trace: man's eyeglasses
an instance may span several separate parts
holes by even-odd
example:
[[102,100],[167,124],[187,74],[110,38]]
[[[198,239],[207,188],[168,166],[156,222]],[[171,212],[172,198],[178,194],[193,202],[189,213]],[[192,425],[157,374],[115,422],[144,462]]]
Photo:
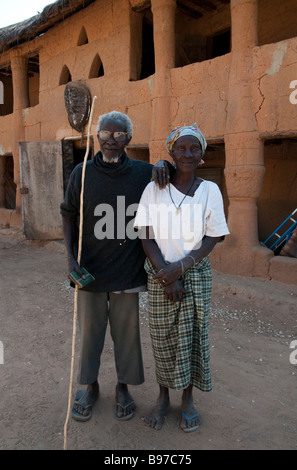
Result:
[[107,130],[100,130],[98,134],[99,139],[104,141],[108,141],[110,138],[112,134],[114,139],[114,140],[118,142],[124,142],[126,139],[128,133],[127,132],[119,131],[112,132]]

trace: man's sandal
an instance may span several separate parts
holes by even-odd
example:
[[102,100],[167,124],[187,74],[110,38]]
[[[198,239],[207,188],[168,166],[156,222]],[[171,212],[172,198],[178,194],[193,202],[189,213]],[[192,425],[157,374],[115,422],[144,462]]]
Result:
[[[91,418],[92,414],[92,409],[94,404],[98,397],[98,393],[94,398],[89,397],[89,401],[85,400],[85,404],[81,403],[81,399],[88,396],[86,395],[91,393],[88,391],[79,390],[76,394],[75,399],[74,405],[71,412],[72,418],[78,421],[87,421]],[[79,407],[83,409],[83,413],[79,413],[75,408],[75,407]]]
[[[135,414],[135,405],[134,401],[132,401],[126,405],[125,406],[119,403],[116,403],[116,408],[115,415],[117,419],[121,421],[125,421],[129,420],[133,418]],[[128,407],[134,406],[134,409],[128,414],[126,414],[126,410],[130,408]]]

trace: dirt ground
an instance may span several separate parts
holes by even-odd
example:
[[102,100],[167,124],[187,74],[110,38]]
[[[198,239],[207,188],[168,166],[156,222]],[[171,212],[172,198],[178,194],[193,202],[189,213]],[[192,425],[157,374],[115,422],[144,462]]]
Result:
[[[213,391],[209,393],[195,392],[195,402],[203,420],[198,432],[186,434],[178,427],[181,392],[171,392],[171,409],[161,431],[151,430],[142,419],[154,404],[158,393],[149,336],[146,294],[141,296],[141,330],[146,380],[142,386],[129,388],[137,404],[137,412],[133,420],[119,423],[114,416],[114,408],[116,377],[114,367],[112,344],[108,333],[102,361],[100,386],[101,396],[94,409],[92,419],[84,424],[70,420],[68,428],[68,448],[78,450],[185,450],[297,450],[297,366],[289,362],[295,349],[290,349],[291,342],[297,339],[297,287],[256,279],[248,279],[215,273],[213,299],[210,323],[211,360]],[[21,235],[6,229],[0,229],[0,254],[1,270],[0,339],[4,352],[4,359],[0,365],[1,404],[0,411],[0,450],[63,450],[63,429],[67,411],[73,315],[73,290],[68,286],[66,259],[62,244],[57,242],[43,243],[25,241]],[[75,373],[73,394],[77,387]]]

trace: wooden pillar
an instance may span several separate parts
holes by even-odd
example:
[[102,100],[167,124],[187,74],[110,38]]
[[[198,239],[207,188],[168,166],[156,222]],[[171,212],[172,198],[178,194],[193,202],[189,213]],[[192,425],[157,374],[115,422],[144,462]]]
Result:
[[258,5],[257,7],[258,0],[231,0],[231,12],[232,34],[232,52],[250,47],[252,48],[257,46],[258,38],[258,22],[257,17]]
[[27,67],[27,59],[20,57],[17,49],[13,49],[10,54],[12,75],[13,91],[13,119],[14,133],[12,151],[13,151],[14,167],[14,179],[17,186],[16,197],[16,211],[20,213],[21,209],[20,182],[19,142],[25,140],[23,110],[29,106],[28,76]]
[[19,56],[17,51],[14,49],[11,53],[11,67],[12,71],[13,91],[13,100],[14,104],[13,108],[14,112],[29,107],[28,79],[27,64],[27,59]]
[[175,24],[176,0],[151,0],[154,28],[155,63],[156,72],[162,70],[163,68],[170,69],[175,66]]
[[150,157],[151,163],[155,163],[161,159],[166,159],[168,156],[166,150],[165,143],[170,131],[171,111],[171,90],[170,71],[175,65],[175,24],[176,0],[152,0],[151,4],[153,13],[154,31],[155,67],[155,75],[153,81],[153,95],[152,104],[153,108],[152,129],[150,143]]

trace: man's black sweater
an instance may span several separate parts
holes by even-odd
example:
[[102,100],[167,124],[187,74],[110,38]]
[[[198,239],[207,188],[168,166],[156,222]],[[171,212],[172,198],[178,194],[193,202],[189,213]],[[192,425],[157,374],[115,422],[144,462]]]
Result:
[[[97,152],[93,160],[87,162],[85,176],[83,232],[81,266],[85,268],[95,277],[95,281],[86,286],[84,290],[95,292],[109,292],[130,289],[146,284],[146,275],[143,267],[145,258],[141,243],[138,237],[133,239],[129,236],[140,198],[145,187],[150,181],[152,173],[152,166],[148,163],[130,159],[124,152],[118,165],[113,165],[103,162],[101,152]],[[79,228],[81,178],[83,165],[79,164],[72,172],[61,208],[61,214],[70,218]],[[127,223],[130,230],[126,231]],[[128,215],[126,213],[129,206]]]

